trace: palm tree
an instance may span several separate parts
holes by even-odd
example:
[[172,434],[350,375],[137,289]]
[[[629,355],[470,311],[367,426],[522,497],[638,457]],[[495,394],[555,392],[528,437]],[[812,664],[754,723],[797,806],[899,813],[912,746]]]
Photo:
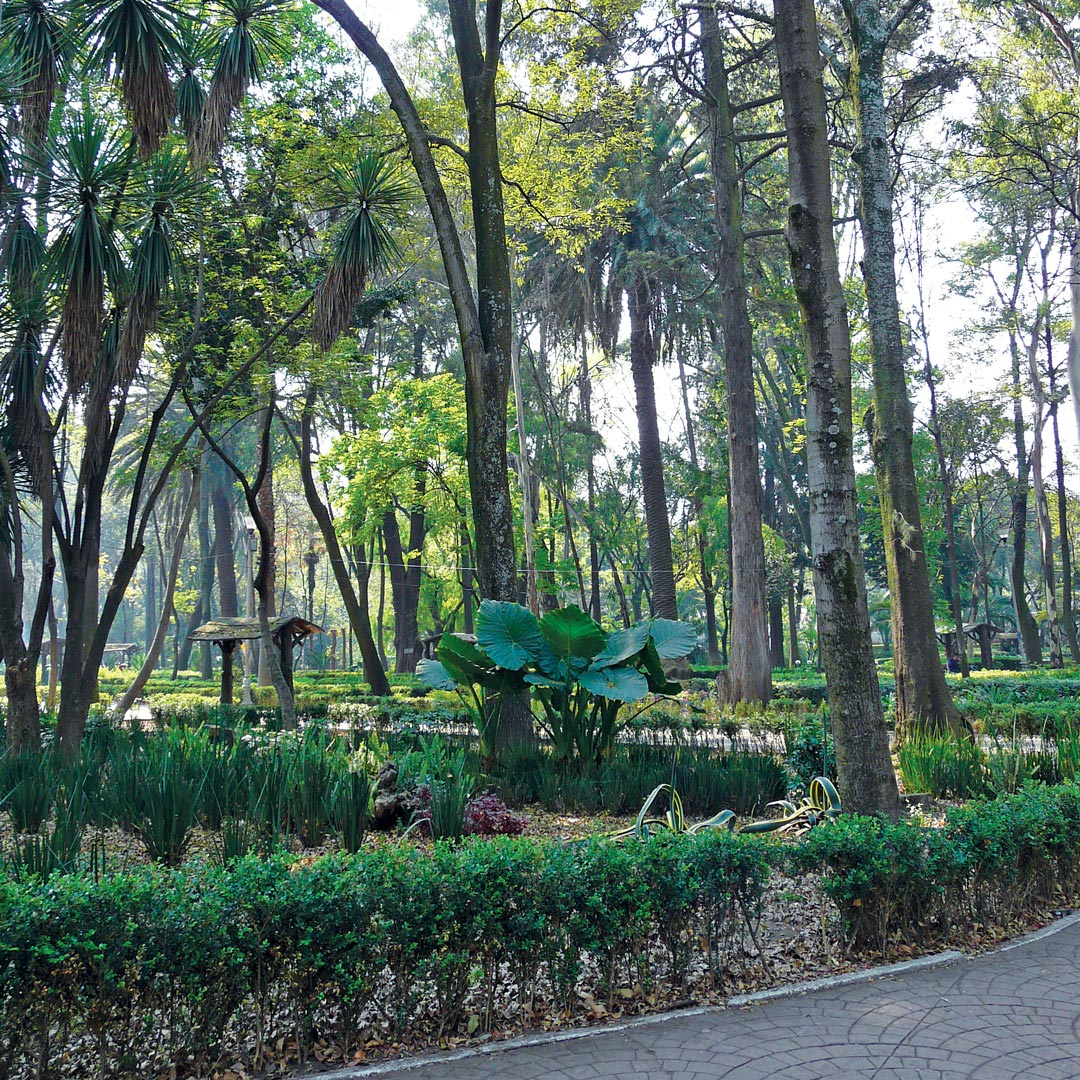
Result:
[[[656,405],[653,368],[659,357],[665,308],[673,301],[673,266],[691,267],[697,259],[695,244],[685,227],[703,217],[695,201],[703,194],[704,156],[689,150],[676,125],[658,106],[643,116],[646,141],[645,152],[625,174],[625,195],[629,204],[623,231],[612,230],[594,244],[589,258],[596,258],[598,249],[607,263],[609,286],[625,294],[630,326],[630,354],[639,436],[639,455],[652,584],[653,614],[677,619],[676,594],[670,523]],[[621,302],[601,305],[600,340],[614,341],[621,315]]]

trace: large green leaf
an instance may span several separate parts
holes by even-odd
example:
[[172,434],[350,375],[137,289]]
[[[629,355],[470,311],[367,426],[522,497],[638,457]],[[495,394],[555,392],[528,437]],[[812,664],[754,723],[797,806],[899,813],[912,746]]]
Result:
[[678,694],[682,689],[681,684],[668,679],[656,647],[650,639],[643,651],[642,656],[645,670],[643,675],[647,680],[649,689],[652,693],[667,695]]
[[448,633],[443,635],[437,650],[438,658],[451,678],[461,685],[471,685],[482,682],[494,669],[494,664],[481,650],[471,643]]
[[605,648],[595,659],[593,666],[600,667],[613,666],[621,663],[637,655],[644,647],[649,638],[651,624],[644,623],[609,634]]
[[439,661],[423,658],[418,661],[416,672],[421,682],[435,689],[444,690],[455,690],[459,684],[456,680],[451,677],[444,666]]
[[536,660],[540,651],[545,645],[539,621],[529,609],[516,603],[485,599],[480,606],[477,618],[477,643],[498,667],[518,672],[529,660]]
[[602,668],[591,668],[580,675],[578,679],[580,685],[594,694],[608,699],[623,702],[634,702],[643,699],[649,691],[648,681],[642,673],[630,667],[606,667]]
[[658,617],[649,624],[649,635],[660,659],[673,659],[685,657],[693,650],[697,643],[696,632],[690,624],[683,622]]
[[541,631],[554,652],[559,658],[565,660],[571,657],[580,657],[591,659],[596,656],[604,649],[607,639],[604,630],[578,607],[572,605],[547,613],[540,622]]

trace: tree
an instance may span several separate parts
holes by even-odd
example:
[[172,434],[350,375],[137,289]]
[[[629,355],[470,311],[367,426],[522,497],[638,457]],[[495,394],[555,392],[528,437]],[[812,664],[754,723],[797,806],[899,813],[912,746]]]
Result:
[[731,503],[732,626],[726,691],[731,701],[767,702],[771,693],[770,657],[766,632],[766,568],[762,532],[762,510],[751,324],[748,312],[744,267],[744,246],[735,145],[736,136],[728,91],[728,80],[717,16],[713,7],[701,6],[701,44],[705,65],[713,191],[717,229],[716,264],[723,335],[724,372],[727,397],[728,445]]
[[885,105],[884,68],[888,46],[916,4],[905,4],[886,20],[877,0],[853,0],[844,6],[848,32],[847,76],[859,140],[854,155],[859,178],[859,212],[864,250],[862,266],[870,329],[874,400],[865,420],[879,488],[891,601],[898,732],[913,728],[966,730],[948,690],[938,652],[922,522],[912,457],[913,413],[906,382],[905,354],[897,295],[892,180],[888,116]]
[[[483,15],[483,37],[477,21],[476,0],[449,0],[450,22],[461,79],[461,93],[467,118],[468,148],[462,151],[469,175],[475,248],[474,279],[470,275],[457,225],[431,150],[428,131],[396,67],[373,34],[342,0],[316,0],[317,5],[333,17],[377,72],[404,133],[406,145],[434,222],[458,327],[465,372],[468,431],[468,458],[476,548],[476,568],[481,591],[487,599],[513,601],[517,594],[517,571],[507,457],[507,413],[513,328],[510,275],[496,113],[496,87],[503,41],[501,0],[489,0]],[[522,702],[504,708],[500,735],[512,743],[533,739],[531,716]]]
[[806,424],[811,540],[818,628],[834,730],[840,788],[845,804],[853,810],[897,818],[900,804],[892,766],[873,657],[857,523],[851,409],[851,367],[850,338],[833,233],[832,187],[828,153],[828,131],[813,0],[775,0],[776,43],[787,133],[790,198],[787,233],[793,278],[803,316],[807,345],[807,391]]

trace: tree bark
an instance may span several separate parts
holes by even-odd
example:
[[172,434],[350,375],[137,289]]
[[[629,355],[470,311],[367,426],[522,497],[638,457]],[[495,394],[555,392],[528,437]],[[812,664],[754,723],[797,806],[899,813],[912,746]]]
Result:
[[407,556],[401,537],[396,510],[392,508],[386,511],[383,517],[383,532],[390,581],[394,615],[395,673],[413,672],[420,657],[418,612],[422,565],[422,552],[426,530],[426,521],[423,500],[425,488],[425,473],[418,466],[414,486],[414,505],[409,510],[409,539]]
[[652,583],[652,608],[654,616],[672,619],[678,618],[671,538],[661,444],[658,425],[653,368],[656,355],[652,324],[653,308],[653,292],[648,276],[639,271],[627,293],[630,327],[630,352],[639,440],[639,457]]
[[161,654],[171,619],[173,601],[188,531],[195,507],[199,500],[201,477],[199,470],[194,469],[176,530],[170,529],[173,545],[165,583],[165,592],[158,621],[151,644],[143,663],[130,686],[111,706],[111,711],[122,719],[126,715],[150,678]]
[[[481,593],[491,599],[514,601],[517,595],[517,571],[507,457],[507,412],[513,327],[510,275],[496,117],[496,80],[500,65],[502,37],[502,0],[489,0],[484,11],[484,36],[481,40],[475,0],[449,0],[449,10],[466,114],[472,219],[475,242],[475,276],[472,282],[454,216],[429,146],[427,130],[393,62],[372,33],[343,0],[316,0],[317,5],[333,17],[378,73],[401,127],[436,230],[451,301],[454,306],[465,370],[467,425],[467,458],[473,510],[477,576]],[[504,705],[499,739],[505,743],[531,743],[535,737],[527,699]]]
[[938,415],[936,389],[933,369],[927,354],[924,365],[924,373],[930,396],[930,429],[934,444],[942,493],[947,552],[947,567],[949,600],[957,643],[962,678],[967,678],[970,674],[966,648],[964,646],[964,628],[961,601],[957,542],[952,484],[952,478],[949,474]]
[[1063,659],[1060,624],[1058,619],[1052,530],[1043,476],[1042,459],[1042,429],[1046,419],[1045,404],[1037,362],[1043,316],[1040,311],[1028,350],[1028,359],[1034,410],[1031,459],[1031,469],[1035,497],[1036,519],[1040,548],[1040,558],[1047,617],[1047,629],[1050,640],[1050,668],[1062,668]]
[[898,737],[912,728],[966,734],[965,724],[953,703],[938,652],[917,487],[912,457],[913,417],[906,384],[905,357],[897,296],[889,137],[884,95],[884,55],[893,28],[884,21],[878,0],[854,0],[845,7],[852,45],[849,58],[858,143],[854,155],[860,177],[860,214],[864,248],[863,271],[870,329],[874,399],[867,421],[881,507],[891,608]]
[[841,796],[847,809],[897,819],[900,810],[873,657],[858,529],[852,442],[850,337],[833,233],[832,187],[828,153],[828,128],[813,0],[775,0],[776,43],[788,144],[790,199],[786,239],[807,342],[807,393],[806,426],[811,543],[820,645],[825,666]]
[[[267,566],[267,600],[268,616],[272,619],[276,614],[276,590],[277,570],[276,547],[276,510],[274,488],[274,468],[272,446],[268,445],[264,479],[258,493],[259,507],[266,522],[269,536],[269,560]],[[270,662],[266,646],[260,647],[258,666],[258,685],[264,687],[271,686]]]
[[1080,664],[1080,642],[1078,638],[1073,603],[1071,554],[1063,455],[1060,437],[1058,413],[1057,374],[1055,370],[1052,353],[1052,331],[1048,324],[1046,331],[1047,339],[1048,384],[1050,395],[1050,416],[1054,444],[1058,521],[1062,582],[1062,601],[1060,619],[1070,653],[1071,663]]
[[693,477],[692,507],[694,519],[694,529],[706,622],[706,646],[708,663],[714,665],[719,663],[719,646],[717,634],[716,603],[716,588],[708,557],[707,542],[704,519],[704,500],[702,492],[703,479],[699,463],[693,418],[691,411],[684,365],[681,354],[678,360],[679,381],[686,424],[688,454]]
[[230,485],[222,478],[212,490],[212,497],[215,536],[214,543],[219,594],[220,615],[224,618],[237,618],[239,613],[235,560],[235,538]]
[[390,696],[391,690],[372,632],[368,591],[368,576],[365,572],[359,575],[360,596],[354,588],[329,509],[320,496],[313,472],[312,457],[314,411],[318,390],[314,382],[309,385],[301,418],[301,434],[299,444],[296,448],[301,478],[306,500],[320,530],[332,571],[348,615],[351,627],[359,645],[365,679],[372,693],[378,696]]
[[1020,352],[1015,334],[1010,334],[1012,399],[1013,403],[1013,429],[1017,468],[1017,474],[1011,497],[1011,520],[1012,548],[1010,564],[1010,587],[1024,658],[1027,663],[1039,664],[1042,660],[1042,648],[1037,624],[1027,600],[1025,573],[1028,521],[1028,510],[1030,463],[1026,446],[1026,429],[1022,401]]
[[752,331],[748,313],[744,268],[744,248],[734,130],[716,8],[703,6],[699,9],[702,29],[701,42],[705,64],[714,203],[717,229],[716,266],[723,336],[732,527],[731,644],[727,676],[730,701],[767,702],[771,695],[771,672],[769,642],[766,633],[766,599],[765,560],[762,533],[762,508],[753,363]]

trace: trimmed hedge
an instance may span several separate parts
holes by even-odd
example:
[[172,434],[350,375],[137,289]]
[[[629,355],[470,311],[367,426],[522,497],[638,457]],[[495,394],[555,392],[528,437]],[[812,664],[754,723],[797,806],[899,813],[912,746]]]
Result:
[[536,1000],[566,1011],[586,995],[613,997],[624,987],[679,987],[692,963],[721,984],[743,930],[760,915],[771,869],[817,877],[849,949],[930,944],[975,921],[985,924],[1061,904],[1080,887],[1080,785],[1028,786],[1021,793],[952,810],[943,829],[848,816],[789,845],[739,835],[666,836],[623,846],[601,841],[565,845],[507,838],[420,850],[400,846],[302,863],[248,858],[227,869],[145,870],[95,881],[87,876],[54,876],[46,883],[0,882],[0,1077],[44,1072],[63,1055],[95,1054],[102,1073],[206,1072],[222,1062],[262,1068],[267,1047],[292,1040],[301,1059],[323,1038],[353,1051],[371,1036],[474,1031],[529,1018]]
[[[52,877],[47,884],[0,882],[0,1076],[27,1074],[86,1039],[96,1040],[102,1063],[148,1075],[174,1066],[182,1073],[246,1058],[248,1067],[260,1068],[265,1047],[283,1035],[297,1039],[300,1058],[322,1037],[355,1051],[361,1034],[372,1027],[395,1038],[408,1029],[442,1032],[457,1028],[467,1007],[481,1029],[527,1010],[534,997],[570,1009],[577,989],[612,996],[618,987],[680,982],[692,955],[704,949],[714,978],[721,980],[727,943],[760,905],[769,870],[769,846],[720,833],[705,838],[667,837],[643,846],[596,842],[568,845],[504,839],[435,846],[433,852],[391,846],[353,857],[327,857],[308,864],[249,858],[228,869],[146,870],[95,881],[86,876]],[[649,942],[663,943],[661,959]]]

